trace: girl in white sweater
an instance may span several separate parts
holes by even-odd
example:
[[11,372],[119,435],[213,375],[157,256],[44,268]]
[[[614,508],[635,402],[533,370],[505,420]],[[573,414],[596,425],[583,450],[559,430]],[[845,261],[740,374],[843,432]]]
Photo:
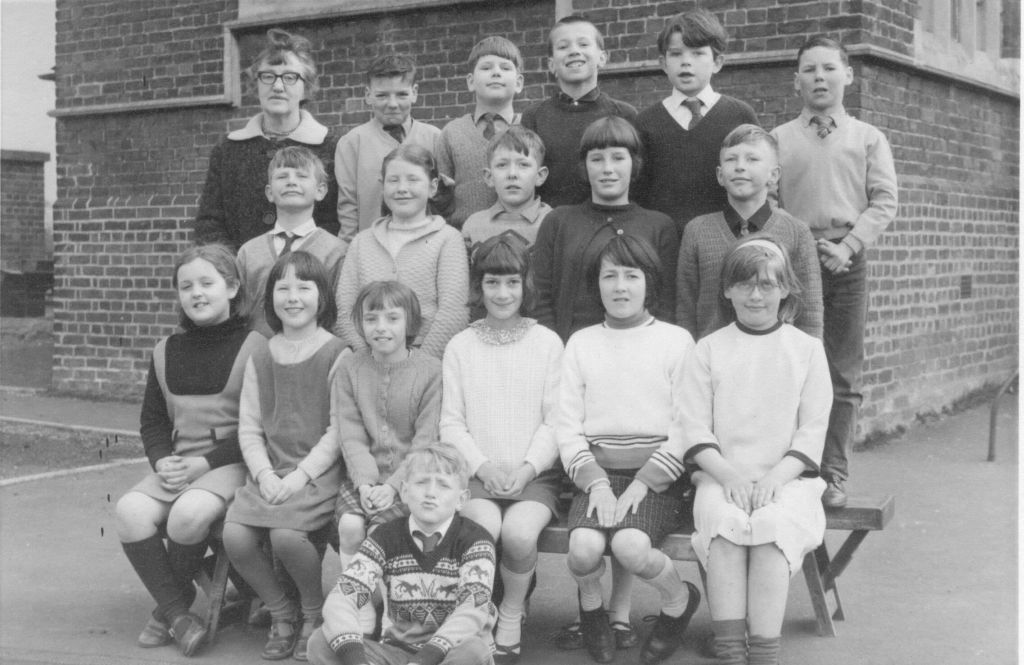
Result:
[[818,473],[832,401],[830,377],[822,342],[787,323],[794,317],[798,285],[785,250],[770,237],[752,237],[731,250],[723,262],[721,284],[735,312],[735,322],[701,339],[684,374],[682,405],[678,412],[687,449],[682,459],[696,467],[693,548],[707,571],[707,587],[718,662],[736,665],[773,665],[779,662],[779,640],[790,576],[800,570],[804,555],[819,545],[826,529],[821,497],[825,484]]
[[473,254],[470,285],[472,306],[486,308],[486,316],[455,336],[447,346],[443,360],[443,396],[440,428],[442,440],[454,444],[468,461],[474,475],[470,483],[471,498],[462,514],[485,527],[501,545],[500,577],[505,588],[497,623],[495,660],[500,664],[513,661],[519,657],[521,624],[526,596],[537,564],[537,537],[555,513],[562,475],[553,429],[553,421],[562,344],[557,334],[520,313],[533,294],[528,249],[516,236],[498,235],[482,243]]

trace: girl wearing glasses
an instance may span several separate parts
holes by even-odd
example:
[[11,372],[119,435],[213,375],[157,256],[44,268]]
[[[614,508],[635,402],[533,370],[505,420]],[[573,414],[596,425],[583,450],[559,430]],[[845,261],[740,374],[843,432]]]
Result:
[[[267,45],[247,71],[258,97],[261,111],[242,128],[229,134],[212,152],[206,180],[194,226],[196,242],[221,241],[237,249],[248,240],[274,230],[276,219],[275,208],[265,192],[268,165],[275,152],[282,147],[299,145],[309,148],[323,161],[327,173],[333,173],[334,153],[338,137],[303,108],[316,90],[317,70],[308,39],[276,28],[267,32]],[[339,227],[337,216],[337,183],[330,177],[326,196],[314,206],[315,224],[336,235]]]
[[789,324],[796,314],[799,286],[785,249],[768,235],[752,235],[729,252],[722,266],[721,283],[736,320],[700,340],[684,372],[681,404],[676,415],[687,449],[683,456],[695,486],[693,548],[707,572],[707,589],[718,663],[778,664],[779,639],[791,576],[800,571],[804,555],[820,545],[826,528],[821,496],[826,486],[818,473],[832,401],[830,377],[822,342]]

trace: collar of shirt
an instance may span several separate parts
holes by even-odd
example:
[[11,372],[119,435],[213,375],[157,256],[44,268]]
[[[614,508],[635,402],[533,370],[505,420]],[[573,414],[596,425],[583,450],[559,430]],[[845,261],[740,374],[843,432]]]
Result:
[[[308,145],[321,145],[327,136],[328,128],[322,125],[306,110],[300,110],[300,124],[286,137],[291,140]],[[227,139],[235,141],[241,141],[256,137],[263,137],[262,124],[262,112],[251,118],[243,128],[229,133]]]
[[534,196],[531,202],[518,212],[512,212],[507,210],[500,200],[491,206],[488,210],[488,216],[491,221],[495,221],[503,216],[507,218],[521,219],[526,222],[532,224],[536,223],[540,215],[542,202],[539,196]]
[[820,115],[824,116],[831,117],[836,124],[836,128],[840,128],[849,117],[844,108],[841,108],[836,112],[829,114],[816,113],[804,107],[800,114],[800,126],[806,128],[810,128],[816,132],[816,127],[812,123],[813,118]]
[[274,245],[277,252],[281,251],[285,244],[285,240],[276,234],[284,232],[297,237],[292,246],[293,251],[297,249],[305,242],[307,236],[317,228],[314,220],[311,218],[291,230],[287,230],[281,227],[279,223],[275,223],[273,229],[268,232],[274,239]]
[[[684,128],[688,127],[692,116],[691,111],[682,103],[691,97],[674,88],[672,93],[662,101],[665,108],[673,118]],[[709,84],[694,97],[702,102],[702,115],[705,116],[721,97],[721,93],[715,92]]]
[[[754,233],[762,229],[772,214],[772,210],[767,200],[747,221],[751,233]],[[725,219],[730,229],[736,237],[739,237],[741,227],[743,220],[742,216],[729,204],[727,203],[723,211]]]
[[[414,517],[410,515],[408,521],[408,530],[411,536],[414,531],[419,531],[428,536],[434,533],[440,534],[439,542],[443,540],[454,519],[454,515],[447,520],[435,530],[429,531],[418,523]],[[422,544],[413,536],[414,541],[422,548]]]
[[561,102],[567,104],[594,103],[600,95],[600,90],[598,86],[595,87],[583,95],[577,98],[574,98],[560,90],[556,94],[556,99]]
[[490,113],[494,114],[496,120],[500,119],[505,122],[507,126],[513,125],[516,117],[515,111],[508,110],[507,112],[501,113],[490,111],[474,111],[472,118],[474,124],[479,123],[483,115]]

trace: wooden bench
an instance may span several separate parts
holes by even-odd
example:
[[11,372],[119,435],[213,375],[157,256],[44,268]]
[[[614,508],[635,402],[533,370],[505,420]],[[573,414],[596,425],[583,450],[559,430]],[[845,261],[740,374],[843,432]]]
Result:
[[[827,545],[823,544],[804,558],[803,571],[816,616],[818,635],[836,637],[834,621],[845,619],[836,581],[850,562],[855,552],[870,531],[883,530],[895,514],[895,500],[892,495],[881,497],[850,497],[846,508],[826,511],[827,529],[849,532],[839,549],[830,557]],[[692,523],[666,537],[660,548],[672,559],[682,561],[698,561],[691,545]],[[546,553],[566,553],[568,549],[569,533],[564,520],[546,528],[538,540],[538,551]]]

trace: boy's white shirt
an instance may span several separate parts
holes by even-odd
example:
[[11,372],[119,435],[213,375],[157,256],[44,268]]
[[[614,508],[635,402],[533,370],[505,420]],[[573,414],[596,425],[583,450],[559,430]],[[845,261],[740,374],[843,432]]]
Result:
[[317,229],[314,219],[311,216],[307,221],[300,224],[292,229],[284,229],[278,221],[268,233],[273,236],[274,250],[279,256],[285,245],[285,239],[277,235],[281,231],[298,237],[294,240],[291,248],[293,251],[299,249],[306,240],[309,235]]
[[[688,127],[692,117],[692,112],[682,103],[688,99],[693,98],[673,88],[672,92],[662,103],[672,118],[684,129]],[[715,92],[710,84],[694,97],[703,102],[703,115],[706,115],[721,97],[720,93]]]

